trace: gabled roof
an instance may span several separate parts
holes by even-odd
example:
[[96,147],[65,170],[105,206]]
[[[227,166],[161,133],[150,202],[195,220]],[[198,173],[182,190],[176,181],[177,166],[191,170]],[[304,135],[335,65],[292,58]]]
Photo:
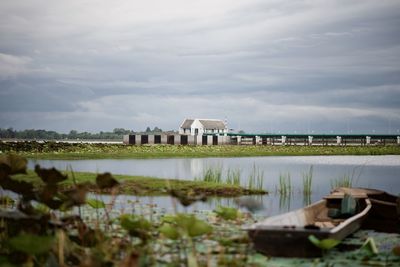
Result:
[[222,130],[226,128],[226,127],[223,121],[221,120],[215,120],[199,119],[200,123],[205,127],[203,128],[210,129],[222,129]]
[[190,128],[191,128],[191,126],[194,121],[194,119],[185,119],[181,126],[181,128],[185,129]]

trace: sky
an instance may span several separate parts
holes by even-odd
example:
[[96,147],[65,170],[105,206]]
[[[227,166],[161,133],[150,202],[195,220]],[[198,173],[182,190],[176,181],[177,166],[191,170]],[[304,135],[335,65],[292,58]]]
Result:
[[95,132],[111,131],[115,128],[138,130],[156,126],[165,130],[177,130],[184,118],[209,118],[226,120],[230,129],[256,133],[274,132],[289,133],[399,133],[400,125],[400,1],[372,0],[355,1],[343,0],[235,0],[145,0],[67,0],[1,0],[0,5],[0,128],[55,130],[62,133],[72,130]]

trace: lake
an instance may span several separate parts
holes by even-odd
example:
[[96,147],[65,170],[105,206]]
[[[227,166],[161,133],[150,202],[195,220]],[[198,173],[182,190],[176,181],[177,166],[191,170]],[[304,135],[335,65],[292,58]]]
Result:
[[[29,168],[33,169],[35,163],[47,168],[54,167],[63,171],[70,167],[75,171],[83,171],[101,173],[106,171],[116,174],[134,175],[193,180],[197,177],[202,177],[207,169],[221,170],[224,179],[229,171],[239,171],[242,183],[247,185],[247,179],[255,170],[263,175],[264,187],[271,194],[263,196],[255,196],[256,200],[264,205],[263,209],[258,212],[267,216],[302,207],[310,201],[314,202],[330,192],[333,183],[345,177],[352,179],[353,186],[362,187],[369,187],[384,190],[393,194],[400,194],[400,156],[301,156],[267,157],[225,158],[193,158],[171,159],[141,159],[107,160],[29,160]],[[171,209],[173,201],[168,197],[138,197],[122,195],[117,198],[117,206],[122,207],[132,200],[140,200],[144,203],[153,203],[164,209]],[[280,175],[290,176],[293,187],[293,194],[283,197],[276,192]],[[217,205],[236,205],[233,199],[214,198],[206,203],[198,203],[191,209],[212,209]],[[313,170],[312,195],[306,199],[301,192],[303,185],[303,174],[309,171],[312,165]],[[108,196],[102,196],[107,200]],[[178,210],[183,208],[178,206]]]

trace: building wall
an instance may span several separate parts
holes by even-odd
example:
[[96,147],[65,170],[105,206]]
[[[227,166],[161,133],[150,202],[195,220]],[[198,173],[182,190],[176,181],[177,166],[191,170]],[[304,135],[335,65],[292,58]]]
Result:
[[198,131],[197,135],[202,135],[204,132],[204,127],[200,122],[198,119],[195,119],[191,126],[191,135],[196,135],[196,129],[198,129]]
[[[223,129],[215,129],[217,130],[211,129],[206,129],[199,119],[195,119],[192,124],[190,129],[179,128],[179,134],[194,135],[213,134],[221,134],[228,133],[228,129],[227,128]],[[196,128],[199,131],[197,132],[196,133]]]

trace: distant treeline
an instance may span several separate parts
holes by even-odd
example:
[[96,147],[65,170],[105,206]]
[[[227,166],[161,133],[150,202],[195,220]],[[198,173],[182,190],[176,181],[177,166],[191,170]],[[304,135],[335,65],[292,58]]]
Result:
[[68,134],[63,133],[59,133],[54,131],[40,130],[31,129],[23,130],[19,131],[12,128],[4,129],[0,128],[0,138],[5,139],[27,139],[50,140],[57,140],[70,139],[74,140],[78,139],[103,140],[120,140],[124,137],[122,136],[127,134],[146,133],[159,133],[163,130],[155,126],[154,130],[149,127],[144,131],[140,132],[136,132],[132,130],[128,130],[123,128],[116,128],[111,132],[105,132],[101,131],[98,133],[83,132],[79,132],[75,130],[71,130]]

